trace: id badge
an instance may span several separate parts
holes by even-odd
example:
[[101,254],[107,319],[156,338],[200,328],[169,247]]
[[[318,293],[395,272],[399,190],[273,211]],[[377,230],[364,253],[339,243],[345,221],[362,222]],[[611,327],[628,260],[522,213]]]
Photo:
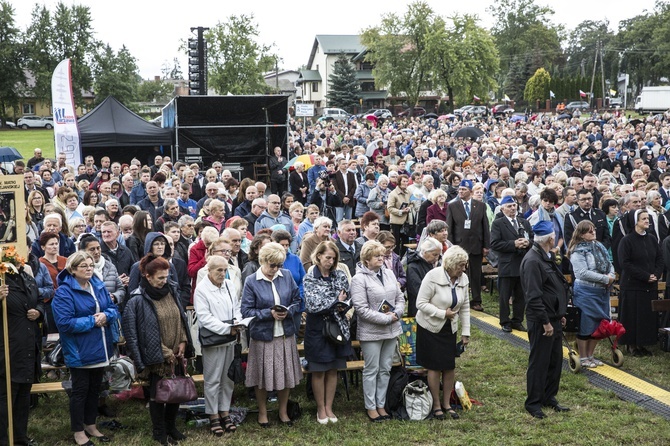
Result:
[[468,229],[467,230],[471,229],[471,220],[467,219],[469,220],[465,220],[464,225],[464,229]]

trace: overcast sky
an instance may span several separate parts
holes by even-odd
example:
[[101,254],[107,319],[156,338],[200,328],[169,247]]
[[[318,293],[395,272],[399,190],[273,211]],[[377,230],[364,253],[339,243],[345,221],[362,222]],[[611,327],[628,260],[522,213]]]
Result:
[[[161,74],[161,66],[175,57],[180,57],[182,72],[187,73],[186,57],[178,52],[179,42],[192,36],[189,28],[200,26],[209,27],[225,21],[230,15],[253,14],[260,31],[260,41],[267,44],[275,43],[277,53],[284,61],[280,69],[295,69],[307,63],[315,34],[357,34],[367,27],[379,24],[382,14],[392,12],[402,14],[407,8],[408,0],[359,1],[347,0],[320,1],[308,0],[278,1],[260,0],[238,1],[225,0],[165,1],[141,0],[78,0],[73,3],[88,5],[90,9],[97,38],[111,45],[116,51],[124,44],[137,60],[141,76],[148,79]],[[655,0],[612,0],[608,2],[581,0],[562,0],[556,1],[536,0],[536,4],[543,5],[550,4],[554,11],[553,22],[571,29],[584,20],[609,20],[611,29],[617,29],[619,21],[653,10]],[[480,24],[488,28],[494,23],[486,10],[493,0],[472,0],[468,2],[455,2],[447,0],[426,0],[435,12],[446,17],[456,13],[477,14],[481,20]],[[33,7],[44,4],[53,12],[58,0],[9,0],[16,12],[17,25],[24,30],[30,22]]]

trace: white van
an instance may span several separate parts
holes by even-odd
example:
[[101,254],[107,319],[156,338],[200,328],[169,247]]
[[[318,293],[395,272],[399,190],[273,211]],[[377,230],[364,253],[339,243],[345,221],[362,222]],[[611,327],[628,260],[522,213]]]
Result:
[[338,108],[325,108],[322,113],[322,117],[326,119],[330,118],[334,120],[345,120],[351,115],[342,109]]

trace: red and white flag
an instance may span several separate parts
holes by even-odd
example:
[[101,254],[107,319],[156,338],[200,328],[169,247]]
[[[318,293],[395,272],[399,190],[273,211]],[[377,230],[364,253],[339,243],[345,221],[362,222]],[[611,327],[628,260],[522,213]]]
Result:
[[580,97],[586,97],[587,95],[586,93],[581,90],[579,90]]
[[480,98],[478,96],[474,95],[473,96],[474,101],[480,101]]
[[56,68],[52,77],[52,92],[54,127],[56,154],[65,153],[66,157],[66,164],[73,166],[78,166],[82,161],[80,145],[80,137],[78,129],[72,89],[71,64],[70,59],[63,59]]

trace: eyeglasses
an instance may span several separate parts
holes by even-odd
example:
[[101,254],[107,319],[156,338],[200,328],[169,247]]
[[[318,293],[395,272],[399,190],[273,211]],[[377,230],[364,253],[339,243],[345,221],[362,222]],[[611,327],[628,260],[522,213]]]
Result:
[[283,267],[283,263],[269,263],[268,266],[269,267],[273,269],[278,268],[279,268]]
[[84,224],[79,224],[74,226],[76,228],[84,228],[87,226]]
[[217,253],[228,254],[228,255],[232,254],[232,250],[228,249],[221,249],[217,250],[212,250],[213,255],[214,254]]

